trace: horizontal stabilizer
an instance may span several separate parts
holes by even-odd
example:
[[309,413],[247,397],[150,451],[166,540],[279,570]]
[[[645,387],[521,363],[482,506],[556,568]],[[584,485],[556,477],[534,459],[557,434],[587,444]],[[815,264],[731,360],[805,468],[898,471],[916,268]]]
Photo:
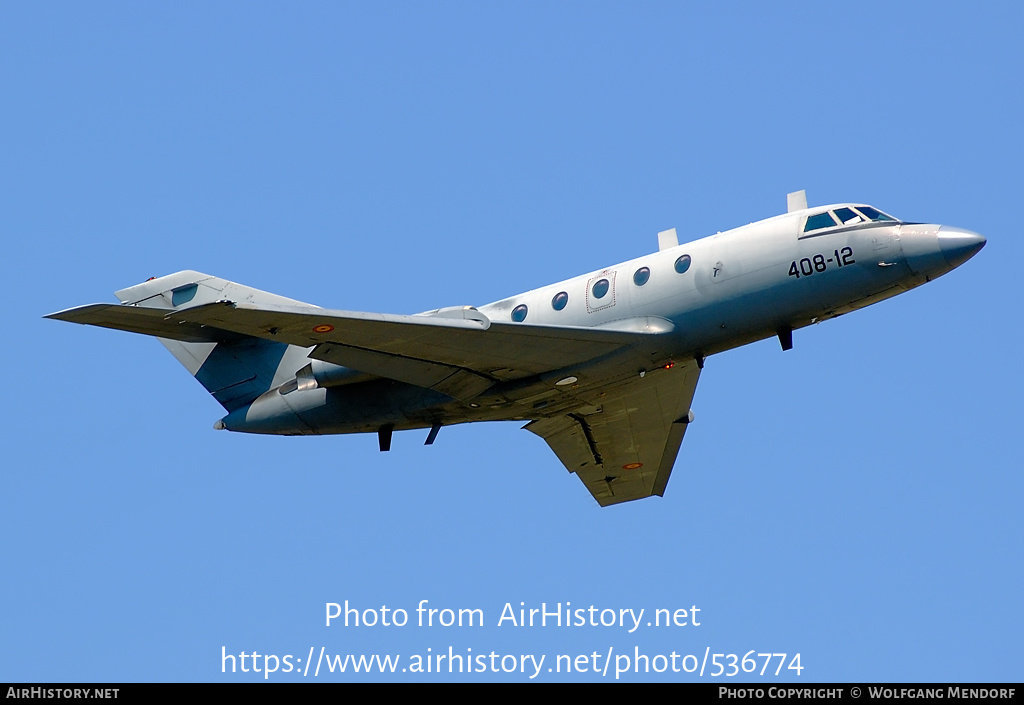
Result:
[[242,299],[266,305],[288,305],[316,310],[317,307],[191,270],[185,270],[144,282],[115,292],[121,305],[104,303],[82,306],[47,315],[46,318],[127,331],[188,343],[230,342],[241,338],[238,333],[215,329],[202,324],[166,319],[168,313],[189,306],[193,307],[230,298]]
[[121,330],[185,342],[226,342],[236,340],[240,337],[238,334],[192,323],[185,323],[167,320],[167,309],[115,304],[92,304],[69,309],[45,316],[45,318]]
[[197,380],[229,411],[243,406],[282,381],[280,377],[289,377],[304,364],[308,363],[305,350],[292,348],[279,342],[245,335],[196,322],[172,320],[167,317],[173,311],[230,298],[270,305],[288,305],[317,310],[307,304],[191,270],[186,270],[156,278],[116,291],[120,304],[93,304],[50,314],[46,318],[127,331],[156,337]]

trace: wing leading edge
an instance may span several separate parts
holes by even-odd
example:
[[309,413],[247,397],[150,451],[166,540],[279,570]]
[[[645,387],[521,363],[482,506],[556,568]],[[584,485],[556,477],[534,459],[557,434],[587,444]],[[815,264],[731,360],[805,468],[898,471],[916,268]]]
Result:
[[647,324],[647,330],[622,330],[498,323],[470,311],[465,318],[410,315],[376,314],[290,306],[263,306],[237,302],[220,302],[177,311],[168,315],[168,320],[188,325],[208,326],[240,334],[317,349],[309,356],[343,364],[341,351],[333,355],[326,351],[352,348],[440,364],[486,374],[500,380],[514,379],[593,359],[635,344],[645,335],[655,335],[671,330],[671,323],[660,320]]
[[568,470],[577,475],[602,507],[655,495],[662,497],[688,424],[694,419],[690,409],[700,372],[695,362],[654,373],[609,393],[600,400],[600,406],[560,416],[535,420],[523,427],[545,440]]

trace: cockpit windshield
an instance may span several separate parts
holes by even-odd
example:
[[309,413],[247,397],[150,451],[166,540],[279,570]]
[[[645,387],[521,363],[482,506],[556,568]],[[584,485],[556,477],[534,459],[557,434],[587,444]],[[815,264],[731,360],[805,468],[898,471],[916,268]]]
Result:
[[896,219],[880,211],[869,206],[858,206],[859,211],[872,220],[877,221],[883,221],[898,222]]
[[859,223],[878,222],[899,222],[898,220],[870,206],[846,206],[808,216],[805,225],[803,232],[807,233],[826,228],[841,226],[851,226]]

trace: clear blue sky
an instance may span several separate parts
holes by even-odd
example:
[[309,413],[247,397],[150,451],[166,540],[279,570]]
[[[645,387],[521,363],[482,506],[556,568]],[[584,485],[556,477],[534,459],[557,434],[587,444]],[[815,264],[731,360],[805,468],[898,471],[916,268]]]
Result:
[[[309,652],[412,655],[430,653],[546,655],[541,680],[613,680],[612,675],[547,673],[558,654],[801,653],[802,681],[1022,680],[1021,265],[1022,124],[1024,120],[1024,7],[1019,3],[358,3],[106,3],[5,3],[0,9],[0,218],[5,252],[0,264],[5,324],[4,460],[0,474],[0,681],[208,681],[261,679],[263,674],[221,673],[221,652],[291,655],[303,669]],[[187,267],[333,308],[408,313],[449,305],[481,304],[656,250],[656,232],[674,226],[684,241],[775,215],[801,187],[812,204],[867,201],[904,219],[964,226],[990,239],[979,256],[936,282],[863,311],[797,332],[791,353],[770,340],[708,359],[694,404],[695,414],[665,496],[602,510],[541,441],[512,423],[446,428],[428,449],[420,432],[396,434],[392,453],[379,454],[375,437],[273,438],[215,432],[221,408],[153,339],[43,320],[47,312],[110,300],[114,290]],[[502,607],[522,603],[621,609],[700,608],[700,627],[498,627]],[[406,609],[405,628],[324,626],[325,603],[347,601],[361,608]],[[416,627],[419,601],[436,608],[480,608],[483,627]],[[529,680],[524,674],[398,674],[395,679]],[[628,680],[700,679],[695,675],[651,672]],[[315,680],[292,671],[271,681]],[[322,672],[316,680],[366,680]]]

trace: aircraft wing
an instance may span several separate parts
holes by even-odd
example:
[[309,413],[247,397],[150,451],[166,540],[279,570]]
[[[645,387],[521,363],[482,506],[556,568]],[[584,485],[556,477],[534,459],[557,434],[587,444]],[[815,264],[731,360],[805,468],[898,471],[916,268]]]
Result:
[[601,506],[663,494],[688,424],[693,418],[690,409],[700,371],[694,361],[665,370],[658,370],[581,405],[578,411],[559,416],[531,421],[524,428],[543,438],[570,472],[577,475]]
[[423,384],[443,375],[464,372],[484,381],[469,386],[522,378],[592,360],[636,344],[642,336],[669,332],[672,324],[661,319],[636,319],[617,330],[492,322],[474,309],[453,312],[450,316],[373,314],[304,307],[258,305],[246,303],[219,302],[168,313],[167,320],[192,328],[202,326],[314,349],[309,357],[432,388],[435,383]]
[[438,391],[459,399],[470,399],[500,381],[520,379],[600,358],[637,344],[640,339],[672,331],[672,324],[664,319],[642,317],[617,321],[617,329],[536,325],[494,322],[472,307],[450,309],[427,315],[394,315],[331,310],[308,305],[262,304],[224,300],[185,308],[171,309],[132,305],[96,304],[51,314],[49,318],[130,331],[185,342],[222,342],[249,337],[310,348],[309,357]]

